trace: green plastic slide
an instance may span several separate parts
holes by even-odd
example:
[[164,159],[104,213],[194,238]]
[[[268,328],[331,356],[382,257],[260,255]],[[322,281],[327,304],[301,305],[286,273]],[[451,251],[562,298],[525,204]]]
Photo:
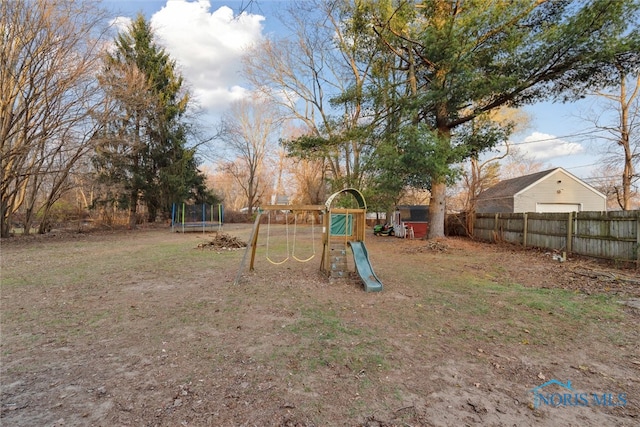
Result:
[[379,292],[383,290],[383,285],[374,272],[369,260],[368,253],[363,241],[353,241],[348,243],[352,250],[354,257],[354,261],[357,272],[364,284],[365,292]]

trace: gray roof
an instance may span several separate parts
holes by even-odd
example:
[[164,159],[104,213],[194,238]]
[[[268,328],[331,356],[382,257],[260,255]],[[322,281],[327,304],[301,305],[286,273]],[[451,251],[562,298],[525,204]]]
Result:
[[519,192],[541,179],[560,168],[551,169],[523,176],[502,181],[484,191],[478,196],[477,200],[499,199],[511,197],[515,196]]

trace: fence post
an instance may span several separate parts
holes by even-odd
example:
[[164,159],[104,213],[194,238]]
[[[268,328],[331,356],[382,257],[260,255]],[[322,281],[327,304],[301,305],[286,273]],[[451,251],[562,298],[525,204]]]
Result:
[[528,218],[528,213],[524,212],[526,213],[523,213],[523,248],[526,248],[527,244],[527,238]]
[[175,201],[172,205],[172,209],[171,224],[171,232],[175,231],[174,230],[174,226],[176,217],[176,205]]
[[640,268],[640,211],[637,212],[636,221],[636,268]]
[[493,238],[495,244],[498,240],[498,229],[499,213],[496,213],[494,219],[494,227]]
[[571,253],[572,251],[572,240],[573,218],[573,212],[569,212],[568,216],[567,229],[567,236],[566,249],[567,253]]

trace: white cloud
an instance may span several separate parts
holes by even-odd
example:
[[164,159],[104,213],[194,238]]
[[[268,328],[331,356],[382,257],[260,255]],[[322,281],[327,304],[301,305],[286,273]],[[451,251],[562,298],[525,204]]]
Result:
[[553,135],[538,132],[534,132],[526,137],[522,143],[514,144],[518,151],[532,159],[543,161],[558,157],[580,154],[585,151],[584,147],[578,143],[566,141],[558,138]]
[[130,17],[116,17],[109,22],[110,26],[114,28],[116,32],[120,33],[125,31],[130,27],[132,20]]
[[231,102],[245,96],[249,92],[243,85],[239,72],[241,68],[241,57],[247,47],[259,41],[262,37],[262,22],[265,18],[260,15],[245,13],[234,15],[234,10],[224,6],[212,12],[209,0],[188,1],[182,0],[167,0],[166,5],[149,19],[159,42],[178,64],[182,74],[201,107],[212,112],[220,112]]
[[114,38],[110,39],[105,42],[105,47],[107,51],[111,54],[115,54],[116,50],[115,38],[117,34],[124,33],[129,29],[132,22],[132,18],[121,16],[119,16],[109,21],[110,32],[111,31]]

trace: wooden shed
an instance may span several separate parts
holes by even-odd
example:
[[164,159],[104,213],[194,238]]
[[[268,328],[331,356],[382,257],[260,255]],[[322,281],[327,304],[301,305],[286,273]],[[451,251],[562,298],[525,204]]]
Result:
[[594,188],[562,168],[552,169],[502,181],[481,193],[477,199],[476,212],[482,213],[553,212],[602,211],[606,211],[606,196]]
[[412,229],[412,236],[417,239],[423,238],[428,235],[429,225],[429,205],[397,205],[393,223],[397,237],[405,237],[405,229]]

